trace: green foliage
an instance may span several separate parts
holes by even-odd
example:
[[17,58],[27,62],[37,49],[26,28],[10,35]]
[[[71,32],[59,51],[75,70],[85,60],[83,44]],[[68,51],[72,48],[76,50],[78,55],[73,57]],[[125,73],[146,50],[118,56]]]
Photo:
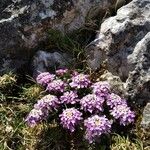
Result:
[[48,32],[49,38],[48,45],[49,43],[49,48],[59,48],[60,50],[64,50],[71,51],[80,45],[78,44],[80,43],[78,43],[67,35],[64,35],[61,31],[57,30],[50,29]]
[[10,73],[2,75],[1,77],[0,75],[0,102],[4,102],[4,101],[6,102],[7,101],[9,96],[14,92],[15,88],[14,88],[17,83],[17,76],[14,74],[10,72]]
[[15,74],[14,76],[14,74],[10,72],[11,73],[5,74],[2,76],[0,76],[0,91],[5,91],[5,89],[8,93],[8,90],[12,90],[11,89],[14,85],[14,83],[15,85],[17,81],[16,76]]
[[61,50],[66,50],[70,52],[73,52],[73,50],[77,50],[77,52],[81,52],[79,51],[81,50],[89,43],[91,38],[93,35],[93,34],[95,35],[94,31],[90,28],[86,27],[83,27],[70,33],[65,33],[65,34],[58,30],[50,29],[48,32],[49,39],[48,43],[48,47],[51,48],[59,48],[60,50],[63,49]]
[[70,53],[73,57],[75,64],[74,62],[74,66],[72,65],[73,68],[86,68],[86,62],[85,64],[86,59],[84,53],[85,46],[87,46],[87,44],[91,42],[91,40],[95,35],[95,31],[88,27],[84,27],[69,33],[63,34],[62,32],[57,30],[51,29],[48,31],[49,39],[47,45],[45,49],[49,50],[53,49],[57,49]]
[[7,97],[7,96],[0,91],[0,101],[6,101]]
[[[22,131],[23,128],[25,127],[24,122],[21,118],[25,116],[24,110],[23,112],[20,108],[19,110],[19,106],[13,105],[7,105],[1,104],[0,107],[0,149],[3,150],[7,150],[11,149],[16,150],[20,149],[20,147],[22,147],[24,143],[24,135]],[[27,104],[26,107],[26,112],[29,111],[28,106]]]
[[141,141],[137,140],[134,141],[136,142],[129,141],[131,140],[127,137],[128,138],[119,135],[117,134],[116,134],[112,136],[112,139],[114,143],[112,144],[111,149],[112,150],[143,150],[143,145]]
[[26,85],[22,87],[22,91],[20,95],[21,98],[28,101],[34,101],[40,98],[42,95],[44,91],[43,92],[43,88],[36,84],[30,85],[32,84],[26,84]]
[[37,150],[40,146],[40,150],[44,150],[48,149],[53,150],[61,150],[65,149],[63,150],[70,148],[68,147],[69,145],[67,137],[61,128],[54,123],[55,124],[50,124],[49,126],[45,126],[45,127],[41,133],[39,137],[39,143],[37,143],[36,148]]

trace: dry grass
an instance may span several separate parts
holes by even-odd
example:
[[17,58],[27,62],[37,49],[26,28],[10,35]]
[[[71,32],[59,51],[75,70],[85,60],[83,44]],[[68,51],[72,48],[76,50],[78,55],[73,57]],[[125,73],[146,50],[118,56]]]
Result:
[[39,99],[44,93],[44,92],[43,88],[36,84],[32,85],[31,84],[27,85],[24,85],[26,86],[22,87],[22,92],[20,93],[20,97],[25,100],[28,101],[34,101]]
[[115,141],[114,142],[111,146],[111,150],[144,150],[143,147],[143,143],[137,139],[135,139],[137,140],[133,142],[127,137],[128,138],[122,137],[121,136],[116,134],[117,135],[115,135],[111,138]]
[[5,74],[2,76],[0,76],[0,88],[1,90],[8,89],[13,86],[16,82],[17,81],[16,76],[16,75],[10,72],[9,74]]

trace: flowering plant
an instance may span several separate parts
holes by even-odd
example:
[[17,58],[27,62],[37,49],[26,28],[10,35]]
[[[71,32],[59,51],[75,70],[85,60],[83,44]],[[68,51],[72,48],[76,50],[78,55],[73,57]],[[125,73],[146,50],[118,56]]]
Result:
[[[121,125],[125,126],[129,124],[134,122],[135,115],[133,111],[131,111],[127,104],[126,100],[121,98],[120,96],[116,94],[111,92],[111,88],[107,81],[102,81],[94,83],[90,80],[90,76],[76,71],[72,71],[67,69],[59,69],[53,74],[46,72],[39,74],[36,80],[38,84],[45,87],[47,94],[42,99],[38,100],[34,107],[26,118],[25,120],[29,126],[33,127],[34,126],[42,121],[47,119],[50,114],[55,113],[57,118],[56,119],[59,125],[61,125],[64,129],[69,131],[71,133],[75,132],[77,127],[80,127],[80,129],[85,131],[85,137],[91,144],[98,138],[104,134],[108,134],[111,130],[112,126],[115,122],[119,122]],[[105,110],[107,110],[108,114]]]

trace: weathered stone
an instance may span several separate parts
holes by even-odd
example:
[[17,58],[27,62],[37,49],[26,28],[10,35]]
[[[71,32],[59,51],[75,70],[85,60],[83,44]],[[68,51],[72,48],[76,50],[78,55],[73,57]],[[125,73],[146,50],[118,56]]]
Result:
[[139,42],[138,43],[135,47],[132,54],[129,56],[128,57],[128,61],[130,65],[133,69],[131,70],[134,70],[129,73],[129,76],[126,82],[126,86],[127,96],[131,99],[133,100],[134,99],[139,102],[137,103],[149,102],[150,100],[150,32],[148,33],[147,33],[145,37]]
[[107,60],[108,70],[114,74],[120,76],[123,80],[127,79],[129,72],[133,70],[134,68],[133,63],[131,66],[129,60],[128,62],[128,57],[132,54],[135,47],[138,42],[146,35],[149,30],[150,32],[150,1],[148,0],[133,0],[133,1],[119,9],[116,16],[108,18],[102,23],[100,31],[97,35],[96,39],[91,43],[87,46],[86,51],[88,58],[88,63],[91,68],[94,69],[100,68],[100,66],[103,62]]
[[57,50],[53,50],[53,52],[49,52],[43,51],[40,50],[39,52],[38,50],[33,58],[33,60],[31,64],[31,69],[33,73],[33,77],[36,77],[39,73],[44,72],[51,71],[49,72],[54,72],[57,67],[57,69],[60,68],[67,68],[73,63],[73,59],[72,58],[69,54],[61,52],[60,52]]
[[148,129],[149,128],[150,130],[150,103],[148,103],[145,107],[143,113],[142,122],[141,123],[142,127]]
[[[105,0],[95,0],[97,1],[89,0],[32,0],[1,0],[0,3],[0,72],[5,71],[5,69],[19,68],[15,62],[16,59],[18,61],[24,59],[26,63],[30,57],[34,49],[43,41],[47,38],[47,33],[48,29],[58,29],[65,33],[66,32],[70,32],[79,28],[83,26],[86,21],[86,15],[94,16],[98,14],[96,13],[102,10],[107,10],[114,2],[114,0],[107,1]],[[13,66],[8,66],[8,68],[1,67],[6,63],[1,58],[7,59],[6,58],[14,64]]]
[[94,70],[99,68],[104,63],[106,64],[108,71],[115,75],[120,77],[123,82],[125,82],[126,96],[133,101],[134,100],[139,103],[148,102],[150,99],[150,31],[150,0],[132,0],[128,5],[124,6],[118,10],[117,15],[109,18],[102,23],[100,31],[97,36],[95,40],[88,45],[86,49],[86,53],[88,58],[88,63],[90,67]]

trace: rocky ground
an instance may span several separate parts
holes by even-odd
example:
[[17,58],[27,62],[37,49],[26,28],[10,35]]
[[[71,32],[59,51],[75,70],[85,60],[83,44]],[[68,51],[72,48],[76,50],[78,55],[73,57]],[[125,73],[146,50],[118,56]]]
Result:
[[[127,98],[130,105],[136,109],[139,109],[139,115],[138,128],[143,134],[146,130],[147,135],[150,130],[150,111],[149,107],[150,103],[150,0],[75,0],[0,0],[0,76],[11,71],[22,76],[26,73],[35,78],[39,72],[48,71],[53,72],[56,68],[67,67],[85,69],[89,70],[100,80],[107,80],[112,86],[115,91]],[[2,113],[0,122],[4,121],[3,124],[9,124],[9,119],[7,115],[7,110],[10,110],[9,114],[13,116],[16,112],[15,105],[13,109],[12,104],[1,102]],[[144,136],[144,133],[141,139],[142,140],[148,141],[149,136]],[[19,127],[19,131],[16,138],[23,137]],[[4,136],[0,141],[5,144]],[[1,93],[1,100],[6,97]],[[26,144],[30,141],[28,137],[24,137],[28,142]],[[22,82],[26,81],[26,79],[21,77]],[[24,106],[22,100],[19,104]],[[22,124],[16,123],[18,126],[22,126]],[[29,135],[30,139],[34,139],[31,135]],[[15,130],[18,131],[18,129],[15,125]],[[15,94],[10,96],[15,98]],[[13,138],[16,133],[12,133]],[[28,102],[24,104],[31,105]],[[114,146],[114,150],[118,148]],[[5,119],[1,119],[5,116]],[[17,115],[15,119],[17,120]]]

